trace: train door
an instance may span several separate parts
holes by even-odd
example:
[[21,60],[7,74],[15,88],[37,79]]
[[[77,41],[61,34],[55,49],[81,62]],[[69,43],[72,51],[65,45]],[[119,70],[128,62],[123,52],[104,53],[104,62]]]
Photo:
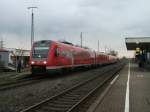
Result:
[[74,63],[73,55],[70,49],[63,49],[62,52],[63,53],[62,57],[62,61],[64,65],[67,65],[72,66]]
[[64,64],[64,66],[69,64],[68,57],[67,59],[68,50],[64,48],[61,48],[60,59],[60,60],[62,64],[63,66]]
[[69,51],[66,49],[62,47],[58,47],[60,48],[57,48],[58,55],[56,59],[56,63],[58,67],[59,66],[65,67],[66,65],[70,65],[71,63],[71,61],[69,57],[68,58]]
[[54,50],[54,54],[55,58],[54,57],[55,61],[56,66],[62,66],[63,64],[61,60],[61,48],[60,47],[56,47]]

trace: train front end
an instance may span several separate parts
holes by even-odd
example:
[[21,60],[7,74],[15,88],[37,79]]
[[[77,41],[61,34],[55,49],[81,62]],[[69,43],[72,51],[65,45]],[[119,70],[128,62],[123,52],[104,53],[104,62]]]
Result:
[[31,70],[32,74],[37,73],[45,73],[46,71],[46,67],[48,64],[49,53],[51,44],[51,41],[49,40],[41,40],[43,41],[38,41],[33,44],[32,49],[30,54],[30,58]]

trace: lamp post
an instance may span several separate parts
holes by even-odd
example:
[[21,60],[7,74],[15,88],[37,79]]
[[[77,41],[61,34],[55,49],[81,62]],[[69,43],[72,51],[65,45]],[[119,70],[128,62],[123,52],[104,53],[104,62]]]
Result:
[[82,31],[80,35],[81,43],[81,49],[82,47],[82,40],[83,42],[82,37]]
[[99,51],[99,39],[98,41],[98,53]]
[[29,11],[31,8],[31,14],[32,12],[31,17],[31,47],[32,49],[32,45],[34,41],[34,11],[33,13],[34,9],[37,9],[37,7],[28,7]]

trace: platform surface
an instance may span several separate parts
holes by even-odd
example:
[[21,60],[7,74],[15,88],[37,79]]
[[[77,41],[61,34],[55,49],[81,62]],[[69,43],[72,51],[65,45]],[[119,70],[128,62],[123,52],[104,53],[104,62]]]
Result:
[[[96,109],[95,112],[150,112],[150,71],[147,71],[138,67],[136,64],[131,63],[129,67],[129,64],[127,64],[124,68],[119,74],[119,76],[117,80],[112,86],[103,99],[99,104]],[[127,90],[126,92],[127,87],[127,83],[129,74],[130,74],[129,81],[129,93],[128,97],[129,105],[129,110],[127,109],[125,105],[128,105],[128,103],[126,99],[127,95]]]

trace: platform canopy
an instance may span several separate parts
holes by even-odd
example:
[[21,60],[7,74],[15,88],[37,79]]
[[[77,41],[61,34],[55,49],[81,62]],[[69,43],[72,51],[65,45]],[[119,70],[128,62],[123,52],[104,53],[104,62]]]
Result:
[[140,48],[142,50],[150,50],[150,37],[129,37],[125,38],[125,39],[127,50],[136,50],[136,48]]

